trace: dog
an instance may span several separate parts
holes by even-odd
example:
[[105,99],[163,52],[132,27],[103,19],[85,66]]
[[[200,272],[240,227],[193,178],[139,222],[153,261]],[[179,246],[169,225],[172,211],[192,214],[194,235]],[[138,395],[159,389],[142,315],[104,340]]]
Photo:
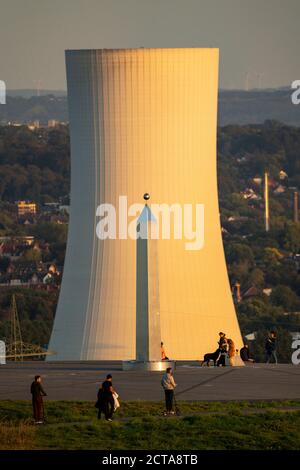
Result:
[[206,353],[202,362],[201,363],[201,367],[206,363],[209,368],[209,363],[211,359],[214,363],[214,367],[215,366],[217,365],[217,361],[220,355],[220,349],[218,349],[213,353]]

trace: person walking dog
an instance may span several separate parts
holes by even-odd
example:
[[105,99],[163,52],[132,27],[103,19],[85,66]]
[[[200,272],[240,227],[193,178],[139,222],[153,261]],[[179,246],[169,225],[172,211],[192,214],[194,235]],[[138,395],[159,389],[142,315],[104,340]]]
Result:
[[224,367],[226,364],[226,359],[228,346],[226,336],[226,334],[222,332],[220,332],[219,335],[219,339],[218,343],[220,351],[220,355],[217,364],[218,368],[220,366]]

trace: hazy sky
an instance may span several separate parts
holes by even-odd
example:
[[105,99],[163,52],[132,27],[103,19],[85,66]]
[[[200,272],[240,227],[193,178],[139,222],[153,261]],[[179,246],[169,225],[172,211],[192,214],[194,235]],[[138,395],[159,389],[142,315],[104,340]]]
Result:
[[258,86],[258,74],[261,74],[262,87],[272,87],[288,85],[294,80],[300,79],[300,0],[0,0],[0,79],[5,81],[8,89],[25,88],[36,88],[36,80],[41,80],[41,89],[66,89],[65,74],[64,49],[94,48],[145,47],[180,47],[191,46],[220,48],[220,87],[225,88],[245,88],[245,74],[249,73],[249,88]]

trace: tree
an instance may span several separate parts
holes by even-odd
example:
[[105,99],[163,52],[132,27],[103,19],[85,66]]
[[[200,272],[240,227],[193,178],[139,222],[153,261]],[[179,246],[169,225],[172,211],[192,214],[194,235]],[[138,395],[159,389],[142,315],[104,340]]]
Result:
[[22,257],[23,260],[28,261],[40,261],[42,257],[41,254],[42,253],[38,250],[32,249],[32,248],[30,249],[25,251]]
[[282,244],[283,248],[293,253],[299,253],[300,251],[300,226],[299,222],[298,224],[289,221],[285,225],[282,235]]
[[289,287],[284,285],[279,285],[273,289],[270,297],[272,304],[278,306],[282,306],[287,312],[294,311],[300,309],[300,300],[296,293]]
[[5,256],[1,256],[0,259],[0,272],[2,273],[6,273],[7,269],[9,266],[11,262],[10,258]]
[[264,276],[264,272],[260,269],[258,268],[256,268],[252,270],[249,275],[249,281],[251,285],[262,288],[264,285],[265,280]]
[[280,264],[280,260],[284,257],[283,256],[278,249],[270,247],[265,247],[262,253],[261,261],[266,264],[264,265],[271,266],[277,266]]
[[240,243],[234,243],[236,242],[232,243],[231,243],[226,246],[226,257],[228,262],[231,263],[237,263],[246,262],[250,266],[252,265],[254,261],[254,257],[253,253],[251,249],[248,245]]

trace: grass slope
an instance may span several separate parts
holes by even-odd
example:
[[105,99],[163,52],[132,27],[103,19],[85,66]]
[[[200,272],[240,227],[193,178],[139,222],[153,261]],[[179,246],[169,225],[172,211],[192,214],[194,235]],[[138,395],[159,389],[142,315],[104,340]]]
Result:
[[102,449],[106,450],[115,449],[195,450],[210,449],[300,449],[300,402],[295,401],[273,402],[230,402],[226,403],[180,402],[181,416],[166,418],[161,417],[162,406],[158,403],[148,402],[124,402],[116,415],[113,423],[96,420],[96,410],[92,402],[49,401],[45,403],[47,421],[47,425],[36,427],[32,425],[31,410],[31,403],[23,401],[0,401],[0,449]]

